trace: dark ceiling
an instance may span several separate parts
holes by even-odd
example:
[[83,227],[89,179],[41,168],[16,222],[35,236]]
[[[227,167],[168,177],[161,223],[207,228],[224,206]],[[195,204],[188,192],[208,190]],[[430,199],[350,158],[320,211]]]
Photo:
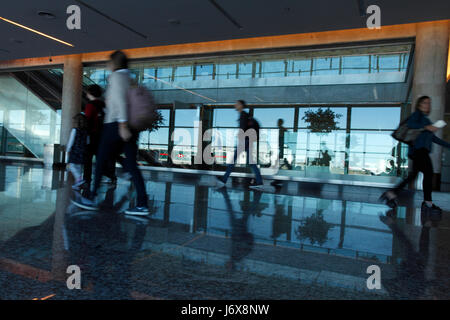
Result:
[[[388,25],[446,19],[450,19],[450,0],[444,0],[316,0],[312,1],[290,0],[214,0],[231,17],[231,21],[209,0],[166,0],[162,1],[136,0],[94,0],[13,0],[1,5],[0,16],[38,30],[75,45],[71,48],[0,20],[0,60],[4,60],[65,54],[185,43],[298,33],[366,27],[366,19],[360,15],[360,2],[364,8],[370,4],[378,4],[381,9],[381,24]],[[66,26],[66,7],[75,3],[81,7],[81,30],[68,30]],[[39,10],[52,13],[56,18],[48,19],[38,15]]]

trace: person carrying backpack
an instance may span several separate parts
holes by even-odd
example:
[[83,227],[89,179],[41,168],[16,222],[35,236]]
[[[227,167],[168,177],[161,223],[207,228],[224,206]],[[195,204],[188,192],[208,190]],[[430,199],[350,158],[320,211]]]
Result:
[[[246,111],[243,110],[246,108],[246,103],[242,100],[238,100],[235,104],[235,109],[240,115],[238,120],[239,124],[239,128],[245,133],[249,129],[254,129],[256,132],[257,137],[259,133],[259,124],[254,118],[250,117]],[[243,139],[238,139],[238,144],[235,151],[234,156],[233,163],[227,165],[226,173],[221,177],[216,177],[218,184],[222,186],[226,184],[227,180],[235,166],[238,156],[239,156],[238,152],[244,150],[245,150],[247,157],[247,165],[249,162],[249,150],[250,142],[247,136]],[[250,186],[250,188],[260,188],[263,186],[263,182],[260,171],[256,164],[249,164],[255,174],[255,183]],[[240,137],[240,134],[237,135]]]
[[450,144],[438,138],[433,133],[440,129],[432,125],[428,117],[431,110],[431,98],[427,96],[421,96],[416,103],[416,111],[410,116],[406,122],[407,127],[411,130],[412,135],[416,129],[414,140],[409,145],[408,157],[413,161],[413,169],[406,178],[393,189],[382,194],[381,199],[386,201],[389,206],[395,206],[398,194],[401,190],[416,178],[418,173],[422,172],[424,176],[423,181],[423,188],[424,200],[422,204],[422,211],[429,210],[440,213],[441,209],[432,202],[432,183],[433,171],[432,162],[429,155],[432,149],[432,143],[436,143],[445,147],[450,148]]
[[127,209],[124,214],[137,215],[145,215],[149,214],[148,199],[143,178],[137,164],[137,155],[138,147],[137,142],[140,132],[130,128],[128,120],[129,118],[128,101],[129,91],[131,88],[131,80],[128,68],[128,57],[121,51],[115,51],[110,57],[110,61],[108,65],[112,72],[109,78],[109,83],[105,95],[106,99],[105,118],[100,140],[99,148],[97,154],[94,185],[89,197],[81,197],[71,201],[76,205],[81,208],[88,210],[98,210],[97,193],[103,173],[108,169],[108,162],[123,151],[125,155],[124,163],[126,171],[130,173],[137,192],[137,203],[136,207]]

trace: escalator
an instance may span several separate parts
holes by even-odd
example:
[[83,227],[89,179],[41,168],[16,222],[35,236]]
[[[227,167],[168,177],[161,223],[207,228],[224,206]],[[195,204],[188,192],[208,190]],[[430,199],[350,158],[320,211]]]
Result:
[[[23,145],[21,147],[15,142],[10,144],[10,146],[15,145],[15,153],[22,156],[30,156],[42,159],[44,154],[44,144],[59,144],[60,116],[62,101],[63,69],[56,69],[16,71],[5,74],[0,74],[0,125],[7,136],[13,137],[11,141],[16,141]],[[85,88],[95,82],[84,76],[83,81],[83,93],[82,102],[84,105],[87,101],[85,93]],[[0,148],[0,154],[5,155],[9,154],[8,148],[4,147],[3,153]]]

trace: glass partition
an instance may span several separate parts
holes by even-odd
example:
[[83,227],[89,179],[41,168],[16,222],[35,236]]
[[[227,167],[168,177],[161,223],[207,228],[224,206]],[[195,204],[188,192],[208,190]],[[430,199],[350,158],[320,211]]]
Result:
[[32,153],[35,157],[42,158],[44,153],[44,144],[50,144],[59,143],[59,139],[60,115],[17,79],[7,74],[0,74],[0,112],[1,122],[8,133],[8,140],[4,149],[6,153],[17,153],[22,154],[25,152],[25,148]]

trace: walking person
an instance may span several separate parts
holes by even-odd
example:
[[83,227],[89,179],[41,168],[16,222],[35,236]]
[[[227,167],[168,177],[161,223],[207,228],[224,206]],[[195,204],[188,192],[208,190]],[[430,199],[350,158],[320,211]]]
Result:
[[83,167],[86,163],[88,150],[87,147],[89,140],[87,120],[83,111],[74,117],[74,126],[71,131],[66,151],[69,155],[68,159],[69,169],[68,167],[69,172],[73,175],[75,181],[72,187],[75,190],[79,190],[81,186],[85,183],[82,174]]
[[[284,168],[282,167],[288,165],[287,159],[284,159],[285,134],[288,130],[283,126],[284,122],[283,118],[279,118],[277,122],[278,132],[278,139],[279,155],[278,160],[280,164],[280,168]],[[280,180],[272,180],[271,185],[277,188],[280,188],[282,183]]]
[[248,113],[243,110],[247,107],[245,101],[241,100],[237,100],[235,104],[235,109],[239,114],[239,127],[243,132],[238,133],[238,143],[234,155],[233,163],[227,165],[226,173],[221,177],[217,177],[217,183],[222,186],[225,185],[230,175],[236,164],[237,159],[239,155],[238,153],[244,150],[246,153],[246,163],[250,165],[255,175],[255,182],[249,188],[260,188],[263,186],[263,182],[260,171],[255,163],[249,163],[250,152],[250,144],[249,137],[245,136],[242,139],[241,134],[246,132],[249,129],[254,129],[257,131],[255,127],[255,120],[249,117]]
[[89,101],[85,106],[84,111],[87,121],[87,126],[89,137],[89,143],[87,147],[87,155],[86,162],[84,168],[84,173],[83,177],[87,184],[90,185],[92,178],[92,161],[97,152],[100,140],[100,134],[102,130],[105,112],[104,113],[105,103],[101,99],[102,93],[102,89],[100,86],[93,84],[95,85],[90,85],[87,89],[87,97]]
[[422,204],[422,210],[430,209],[441,213],[441,209],[432,202],[432,183],[433,171],[432,162],[429,155],[432,149],[432,143],[436,143],[445,147],[450,148],[450,144],[438,138],[433,133],[440,129],[432,125],[428,117],[431,111],[431,98],[427,96],[421,96],[416,103],[416,111],[410,117],[407,122],[408,129],[424,129],[409,147],[408,156],[413,162],[413,169],[406,178],[393,189],[386,192],[380,198],[386,200],[389,206],[394,206],[399,192],[411,182],[415,180],[419,172],[423,172],[423,188],[424,200]]
[[97,155],[96,164],[94,185],[89,197],[81,197],[80,200],[73,200],[74,204],[82,208],[89,210],[98,210],[97,194],[102,176],[107,169],[109,160],[113,159],[123,151],[125,154],[124,165],[126,170],[131,174],[131,178],[137,193],[137,203],[136,207],[127,209],[124,213],[132,215],[149,215],[148,200],[142,175],[137,165],[137,155],[138,147],[137,145],[138,133],[131,131],[128,125],[127,95],[130,88],[131,80],[130,74],[128,68],[128,57],[121,51],[115,51],[110,57],[110,61],[108,65],[112,72],[109,78],[109,83],[105,95],[106,99],[105,118],[98,151]]

